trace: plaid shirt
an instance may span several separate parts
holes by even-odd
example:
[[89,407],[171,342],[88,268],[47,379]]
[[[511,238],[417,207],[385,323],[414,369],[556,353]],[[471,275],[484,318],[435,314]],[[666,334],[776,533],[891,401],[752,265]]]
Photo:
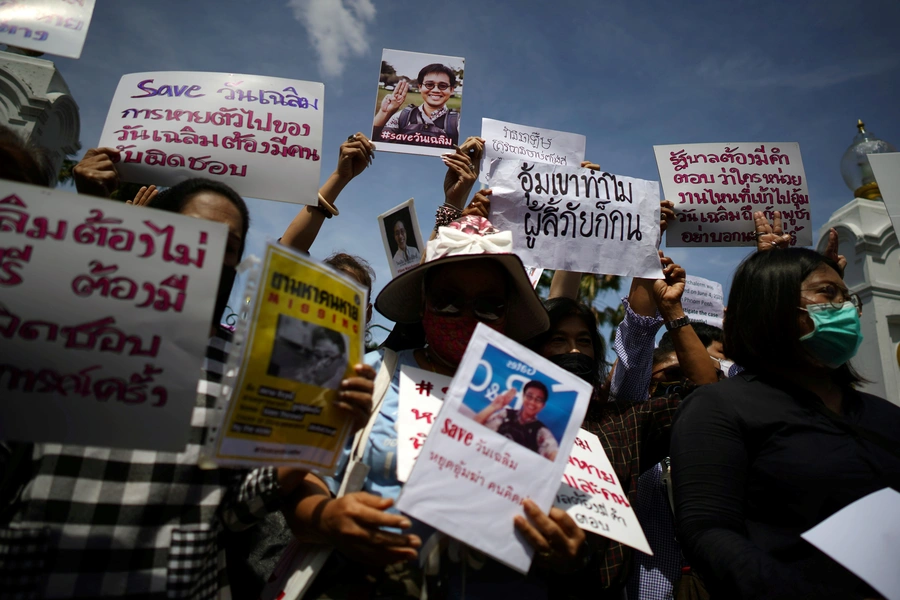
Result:
[[197,598],[230,597],[222,538],[225,524],[232,529],[247,528],[279,504],[276,470],[201,469],[197,463],[207,429],[216,422],[215,401],[220,392],[225,360],[230,349],[230,333],[221,328],[209,342],[191,423],[191,436],[184,453],[173,453],[45,444],[35,444],[28,480],[8,528],[0,528],[0,598],[59,598],[104,596],[138,598]]

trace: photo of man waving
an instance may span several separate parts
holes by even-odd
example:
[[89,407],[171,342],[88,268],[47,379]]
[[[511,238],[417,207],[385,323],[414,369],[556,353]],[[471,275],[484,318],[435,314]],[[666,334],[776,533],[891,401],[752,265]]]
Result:
[[539,414],[544,408],[549,397],[549,391],[541,381],[533,380],[525,384],[522,391],[522,407],[518,410],[507,407],[517,395],[516,389],[511,389],[499,395],[485,408],[475,415],[474,420],[488,428],[552,461],[556,457],[558,450],[558,442],[551,430],[538,419]]

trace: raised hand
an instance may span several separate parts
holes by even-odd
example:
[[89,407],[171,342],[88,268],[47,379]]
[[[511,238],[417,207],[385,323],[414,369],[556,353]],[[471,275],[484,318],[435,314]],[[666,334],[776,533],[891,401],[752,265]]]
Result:
[[782,224],[781,212],[776,210],[773,214],[773,222],[770,224],[764,213],[759,211],[753,213],[755,224],[755,228],[757,244],[757,251],[768,251],[776,248],[783,249],[789,246],[791,239],[790,234],[784,234]]
[[585,534],[565,511],[555,507],[551,508],[549,515],[544,515],[533,501],[526,499],[523,505],[528,519],[516,514],[514,521],[516,527],[537,552],[537,561],[547,567],[559,573],[573,572],[584,566],[589,553]]
[[836,229],[832,228],[829,231],[829,236],[826,248],[823,254],[827,257],[835,262],[839,268],[838,274],[843,278],[845,269],[848,263],[846,256],[838,254],[839,248],[839,237]]
[[336,407],[353,419],[353,428],[352,433],[364,427],[368,421],[372,408],[372,397],[376,375],[374,368],[365,364],[358,364],[353,367],[357,376],[344,379],[340,384],[335,402]]
[[374,161],[375,145],[363,134],[358,132],[347,139],[340,147],[338,163],[335,172],[340,179],[345,184],[364,171]]
[[119,177],[114,163],[120,161],[120,152],[114,149],[105,147],[89,149],[81,160],[73,169],[73,176],[78,193],[106,198],[119,186]]
[[142,186],[137,193],[134,199],[126,201],[126,204],[132,204],[136,206],[144,206],[149,205],[158,194],[158,191],[155,185]]
[[662,314],[666,314],[669,308],[680,305],[682,296],[685,288],[686,276],[685,269],[673,262],[671,258],[662,256],[661,261],[663,268],[664,279],[654,281],[653,286],[653,293],[657,306]]
[[383,100],[381,106],[381,112],[392,115],[404,105],[407,95],[409,87],[409,83],[404,80],[397,84],[393,93],[386,96]]
[[460,209],[464,206],[469,194],[477,179],[478,173],[478,163],[471,158],[468,150],[474,149],[473,155],[479,155],[483,150],[484,139],[469,137],[462,146],[457,148],[455,152],[442,155],[442,159],[448,169],[444,182],[445,202]]
[[484,189],[476,192],[472,200],[466,208],[462,212],[462,216],[467,216],[471,215],[480,216],[484,218],[489,218],[490,210],[490,196],[492,193],[492,189]]
[[599,164],[591,163],[593,162],[585,160],[581,162],[580,167],[583,168],[588,168],[597,171],[601,170],[601,168]]
[[672,201],[664,200],[660,203],[661,213],[660,228],[661,234],[665,233],[669,221],[674,221],[675,219],[674,203]]

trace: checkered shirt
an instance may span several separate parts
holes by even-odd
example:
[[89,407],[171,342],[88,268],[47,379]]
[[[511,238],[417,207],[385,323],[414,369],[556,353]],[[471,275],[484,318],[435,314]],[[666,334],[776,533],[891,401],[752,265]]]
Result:
[[173,453],[45,444],[35,444],[28,480],[8,527],[0,526],[0,599],[95,597],[144,598],[230,598],[222,539],[225,525],[232,529],[247,528],[279,504],[276,470],[202,469],[198,467],[198,456],[208,428],[216,419],[215,401],[219,393],[232,334],[222,329],[209,342],[191,422],[191,437],[184,452]]
[[659,313],[654,317],[650,317],[636,314],[631,308],[627,298],[623,298],[625,313],[623,320],[616,329],[614,348],[618,358],[614,371],[610,389],[610,400],[641,401],[647,399],[652,370],[652,360],[656,334],[664,322]]
[[[676,394],[669,396],[650,399],[646,402],[634,403],[619,401],[591,407],[582,426],[599,437],[631,505],[636,503],[638,478],[641,472],[648,469],[667,456],[672,422],[681,397]],[[631,549],[619,543],[603,538],[597,538],[600,545],[596,547],[594,556],[587,570],[585,584],[596,590],[598,586],[602,589],[624,585],[631,563]]]

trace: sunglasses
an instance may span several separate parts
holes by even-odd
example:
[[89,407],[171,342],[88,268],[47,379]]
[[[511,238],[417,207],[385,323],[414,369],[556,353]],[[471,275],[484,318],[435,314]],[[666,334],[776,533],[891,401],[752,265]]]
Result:
[[425,89],[429,90],[433,90],[436,86],[440,91],[444,91],[451,87],[449,83],[443,82],[438,82],[438,83],[431,81],[425,81],[422,85]]
[[499,320],[505,315],[506,309],[505,299],[496,297],[484,296],[468,299],[463,293],[448,291],[438,291],[428,294],[428,308],[432,313],[444,316],[459,316],[466,307],[470,308],[477,319],[486,322],[493,322]]

